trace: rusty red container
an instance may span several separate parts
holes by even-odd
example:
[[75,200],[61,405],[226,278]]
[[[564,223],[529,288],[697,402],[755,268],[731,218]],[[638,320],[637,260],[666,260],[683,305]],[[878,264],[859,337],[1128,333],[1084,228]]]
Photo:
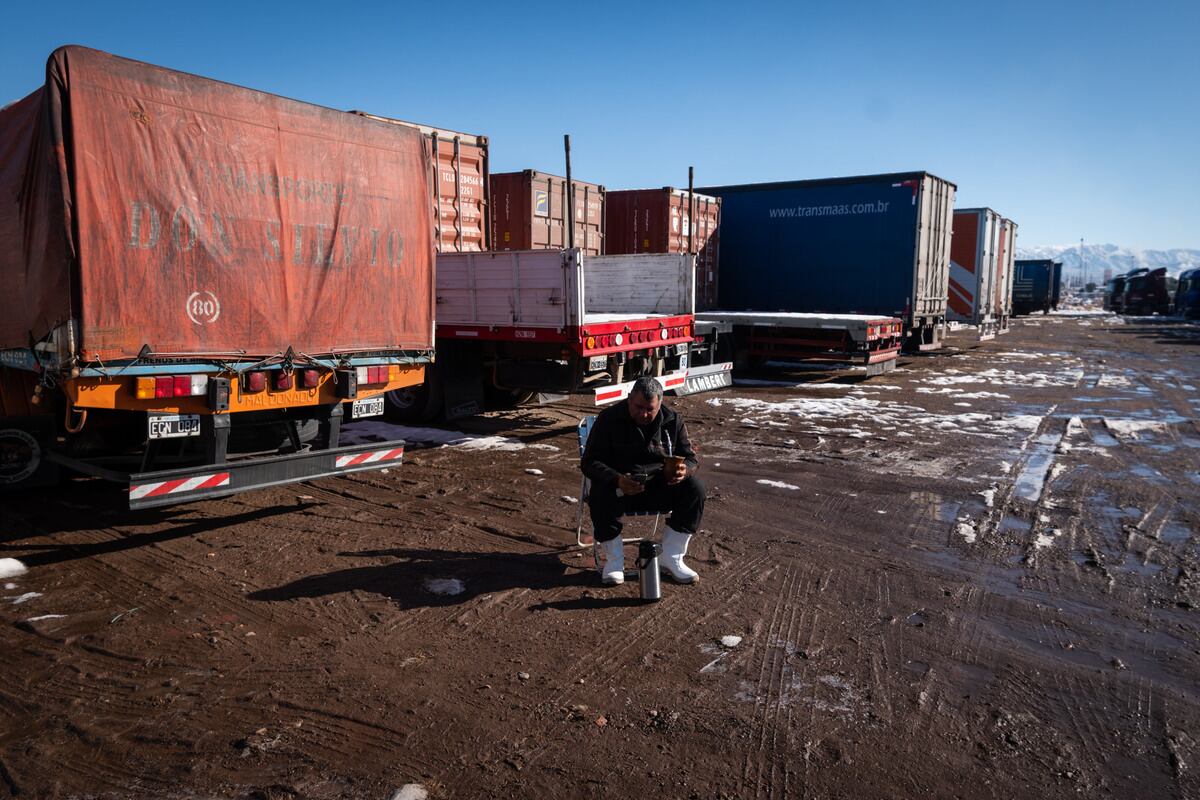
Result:
[[717,304],[717,278],[719,271],[719,230],[721,202],[719,198],[693,193],[671,187],[657,189],[615,190],[607,192],[605,220],[607,254],[663,253],[693,253],[697,254],[696,271],[696,302],[698,310],[714,309]]
[[[567,227],[567,190],[565,178],[533,170],[526,170],[521,172],[494,174],[490,177],[492,217],[493,248],[497,250],[523,250],[564,248],[568,246]],[[572,179],[575,200],[574,207],[575,230],[574,245],[586,255],[599,255],[605,253],[605,187]]]
[[487,136],[443,129],[357,111],[355,113],[369,118],[419,130],[424,135],[427,152],[430,156],[430,198],[434,228],[434,241],[438,253],[461,252],[475,252],[489,249],[490,235],[489,194],[489,141]]

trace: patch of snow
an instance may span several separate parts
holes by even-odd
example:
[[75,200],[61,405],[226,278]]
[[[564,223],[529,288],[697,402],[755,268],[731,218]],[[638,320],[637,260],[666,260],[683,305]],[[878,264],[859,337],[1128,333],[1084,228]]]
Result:
[[1005,474],[1009,474],[1012,469],[1012,463],[1003,460],[1000,464],[1001,473]]
[[799,486],[779,481],[764,479],[759,479],[755,482],[759,484],[769,486],[776,488],[791,490],[800,490]]
[[482,451],[490,450],[507,451],[519,451],[527,448],[557,450],[557,446],[542,444],[528,445],[515,439],[493,435],[480,435],[436,428],[402,425],[376,421],[370,422],[363,421],[350,424],[344,427],[339,441],[344,445],[389,441],[400,439],[407,443],[446,447],[460,447],[464,449]]
[[953,404],[958,407],[971,407],[972,405],[971,403],[967,402],[957,402]]
[[1114,419],[1105,417],[1103,421],[1105,426],[1113,433],[1119,436],[1124,436],[1132,438],[1139,438],[1139,434],[1149,431],[1163,431],[1168,427],[1164,421],[1156,420]]
[[968,520],[959,520],[956,525],[956,533],[964,538],[967,544],[974,543],[977,539],[977,532],[975,526]]
[[721,645],[727,648],[733,648],[738,646],[742,640],[742,636],[732,635],[726,635],[721,637],[720,641]]
[[22,604],[28,601],[42,596],[42,594],[38,592],[28,592],[14,598],[8,598],[12,604],[16,605],[18,604]]
[[427,790],[420,784],[414,784],[402,785],[392,796],[389,800],[428,800],[429,795]]
[[452,596],[462,594],[465,590],[465,584],[462,580],[455,578],[431,578],[424,581],[424,585],[427,590],[434,594],[446,596]]
[[66,615],[56,614],[47,614],[29,618],[24,621],[27,622],[35,622],[44,620],[65,618]]
[[1033,546],[1038,549],[1042,549],[1051,545],[1056,537],[1062,532],[1057,529],[1053,529],[1045,533],[1038,533],[1033,542]]
[[577,498],[569,495],[565,495],[560,497],[561,501],[568,504],[576,504],[579,502]]
[[14,558],[0,558],[0,579],[14,577],[25,573],[29,570],[22,562]]
[[997,487],[993,486],[993,487],[978,493],[984,500],[987,507],[990,508],[994,507],[994,503]]
[[544,475],[544,472],[542,470],[534,468],[526,468],[525,473],[530,475],[539,476]]

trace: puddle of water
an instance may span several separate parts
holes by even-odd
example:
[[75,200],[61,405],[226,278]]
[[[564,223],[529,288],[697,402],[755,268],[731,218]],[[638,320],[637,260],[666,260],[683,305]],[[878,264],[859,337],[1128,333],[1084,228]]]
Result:
[[1029,521],[1012,515],[1006,515],[1001,521],[998,527],[998,532],[1002,534],[1010,532],[1028,533],[1031,529],[1033,524]]
[[927,616],[920,611],[918,611],[913,613],[905,619],[905,624],[917,627],[923,627],[927,621]]
[[1130,468],[1131,473],[1140,477],[1156,479],[1162,479],[1163,477],[1158,471],[1148,466],[1140,464],[1137,464]]
[[1036,503],[1041,496],[1045,486],[1046,478],[1054,459],[1055,451],[1062,437],[1061,433],[1042,434],[1031,446],[1029,458],[1017,479],[1015,487],[1015,494],[1023,499]]
[[957,520],[959,512],[962,507],[962,503],[948,502],[942,502],[937,504],[935,514],[937,520],[943,522],[949,523]]
[[1187,526],[1178,522],[1169,522],[1159,531],[1159,537],[1163,542],[1172,543],[1186,542],[1192,535],[1191,529]]
[[1163,565],[1150,562],[1143,562],[1134,552],[1128,552],[1121,566],[1122,570],[1128,572],[1137,574],[1146,577],[1152,577],[1160,572],[1164,569]]

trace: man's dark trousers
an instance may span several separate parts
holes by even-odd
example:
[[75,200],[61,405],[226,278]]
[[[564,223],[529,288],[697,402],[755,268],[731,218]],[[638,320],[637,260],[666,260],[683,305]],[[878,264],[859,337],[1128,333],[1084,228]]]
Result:
[[619,518],[624,514],[635,512],[669,512],[668,526],[680,533],[693,534],[697,532],[703,512],[706,490],[702,482],[694,476],[688,476],[675,485],[668,485],[660,472],[652,478],[642,493],[634,496],[618,496],[616,483],[603,486],[591,485],[588,499],[596,541],[603,542],[620,536],[623,526]]

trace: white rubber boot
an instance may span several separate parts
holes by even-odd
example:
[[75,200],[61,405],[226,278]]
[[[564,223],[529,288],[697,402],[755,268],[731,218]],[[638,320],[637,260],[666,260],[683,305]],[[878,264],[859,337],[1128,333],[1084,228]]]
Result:
[[624,562],[623,543],[620,535],[604,542],[598,542],[594,545],[597,549],[598,556],[602,557],[602,564],[600,568],[602,584],[608,586],[621,585],[624,581]]
[[669,527],[665,527],[662,544],[663,552],[661,562],[661,571],[666,572],[675,582],[683,584],[690,584],[698,581],[699,575],[684,563],[683,559],[686,553],[692,535],[678,532]]

